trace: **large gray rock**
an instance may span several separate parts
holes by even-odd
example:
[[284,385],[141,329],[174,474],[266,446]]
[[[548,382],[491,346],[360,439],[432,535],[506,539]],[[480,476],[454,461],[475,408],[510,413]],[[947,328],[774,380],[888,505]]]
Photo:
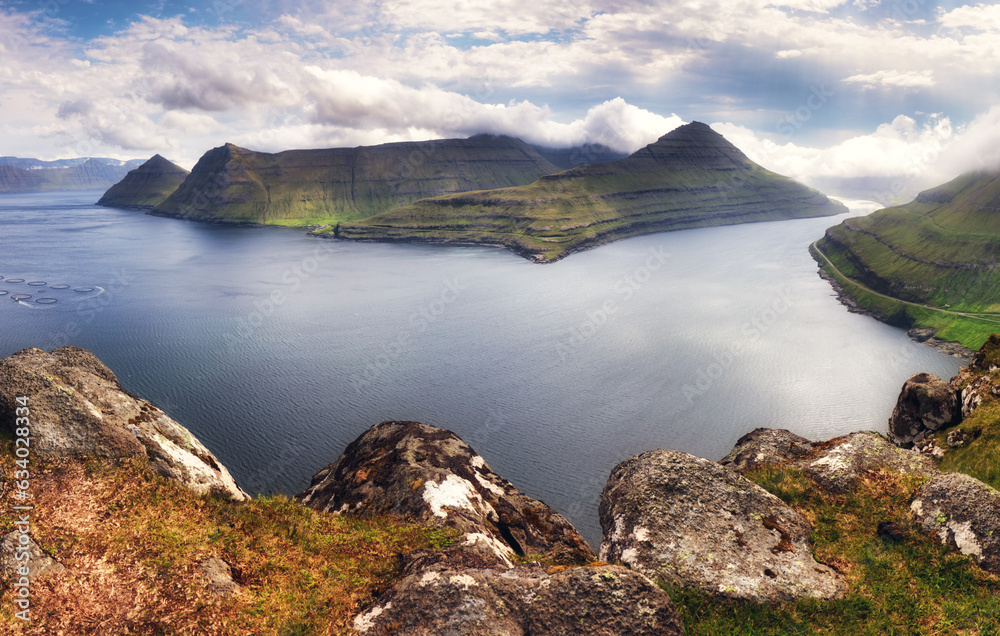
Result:
[[715,595],[759,602],[782,602],[805,596],[829,600],[843,593],[844,581],[834,569],[815,561],[808,541],[811,529],[807,521],[783,502],[735,472],[716,463],[677,451],[653,450],[628,459],[613,470],[601,496],[600,515],[604,538],[601,548],[602,560],[622,562],[651,578],[686,587],[693,586]]
[[739,440],[734,448],[720,463],[742,473],[757,467],[768,465],[789,466],[802,471],[829,492],[844,493],[853,488],[859,478],[872,471],[889,470],[905,474],[931,476],[939,472],[932,459],[915,451],[897,447],[876,433],[868,431],[858,432],[821,442],[813,442],[782,429],[757,429]]
[[843,493],[853,489],[858,479],[873,471],[888,470],[904,474],[927,476],[937,473],[937,469],[932,459],[915,451],[897,447],[875,432],[861,431],[822,442],[814,442],[810,456],[798,461],[796,465],[826,489],[835,493]]
[[496,562],[505,566],[513,565],[509,555],[543,555],[555,563],[586,563],[597,557],[583,538],[564,517],[544,504],[521,493],[509,482],[492,471],[483,458],[452,432],[420,423],[389,421],[374,426],[349,445],[338,460],[315,475],[309,489],[296,497],[306,505],[318,510],[364,517],[388,513],[400,514],[421,522],[458,529],[463,533],[460,543],[494,558]]
[[[20,570],[21,566],[27,566],[30,573],[28,577],[32,580],[51,574],[59,574],[65,571],[65,567],[61,563],[44,552],[41,548],[29,535],[25,535],[19,530],[13,530],[5,535],[0,543],[0,576],[7,584],[20,578]],[[27,552],[30,556],[26,559],[18,559],[18,553]]]
[[206,447],[186,429],[149,402],[129,394],[118,381],[113,372],[88,351],[74,347],[60,347],[49,353],[36,349],[26,349],[0,361],[0,427],[14,432],[18,416],[16,397],[28,397],[28,403],[32,452],[40,457],[100,457],[105,458],[148,457],[153,470],[186,486],[199,494],[222,493],[237,501],[249,498],[236,484],[228,471]]
[[904,384],[889,422],[889,437],[892,442],[902,447],[909,447],[929,434],[958,422],[961,416],[961,408],[955,391],[950,384],[933,373],[919,373],[908,379]]
[[1000,397],[1000,386],[995,383],[990,374],[980,375],[975,371],[966,366],[951,382],[951,386],[957,390],[961,407],[961,414],[963,418],[968,418],[986,399]]
[[639,573],[617,566],[550,568],[551,575],[540,565],[528,565],[511,568],[453,569],[448,563],[434,564],[421,563],[412,571],[408,569],[405,578],[353,621],[354,630],[365,636],[601,636],[668,636],[684,634],[682,623],[668,595]]
[[911,504],[911,510],[924,529],[935,532],[943,542],[974,558],[983,569],[1000,573],[1000,492],[973,477],[959,473],[943,473],[924,484]]
[[739,439],[731,452],[718,463],[743,473],[754,468],[766,465],[783,465],[807,458],[812,450],[812,443],[807,439],[784,429],[757,428]]
[[241,591],[241,586],[234,581],[230,565],[222,559],[217,557],[211,557],[199,563],[199,567],[206,580],[207,584],[206,589],[215,596],[224,597],[231,596],[237,594]]

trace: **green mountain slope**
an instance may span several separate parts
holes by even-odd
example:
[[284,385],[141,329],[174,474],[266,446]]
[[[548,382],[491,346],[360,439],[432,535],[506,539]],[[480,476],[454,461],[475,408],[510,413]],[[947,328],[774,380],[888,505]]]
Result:
[[98,205],[148,211],[163,201],[178,188],[190,172],[157,154],[137,168],[129,172],[124,179],[113,186],[98,200]]
[[356,240],[387,240],[503,245],[526,257],[539,262],[553,261],[577,251],[618,239],[655,232],[716,225],[830,215],[846,212],[846,207],[790,179],[762,168],[704,123],[693,122],[675,130],[625,159],[583,166],[541,178],[530,185],[489,191],[469,192],[428,199],[362,220],[319,230],[316,234]]
[[921,193],[909,204],[880,210],[866,217],[850,219],[828,230],[817,246],[837,269],[842,279],[850,279],[864,285],[869,292],[847,283],[845,291],[863,307],[894,323],[936,329],[938,338],[958,342],[970,349],[979,349],[990,332],[1000,329],[1000,182],[999,172],[974,172],[962,175],[948,183]]
[[316,150],[294,150],[273,154],[250,151],[230,144],[208,151],[177,190],[157,207],[153,213],[205,221],[291,225],[308,225],[358,219],[424,198],[446,193],[521,185],[558,170],[521,140],[502,136],[478,135],[472,138],[385,144],[377,146]]

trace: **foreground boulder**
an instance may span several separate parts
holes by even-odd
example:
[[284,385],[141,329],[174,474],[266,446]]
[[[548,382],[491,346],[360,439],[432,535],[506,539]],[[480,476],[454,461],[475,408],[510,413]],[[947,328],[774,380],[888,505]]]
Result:
[[404,515],[420,522],[454,528],[463,533],[462,543],[490,554],[502,565],[511,566],[510,555],[543,555],[554,563],[587,563],[596,556],[583,538],[566,519],[543,503],[521,493],[509,482],[492,471],[483,458],[452,432],[420,423],[389,421],[374,426],[349,445],[338,460],[315,475],[309,489],[297,496],[305,505],[319,510],[365,517],[389,513]]
[[682,623],[669,597],[644,576],[620,566],[548,568],[535,564],[513,568],[451,569],[447,564],[431,565],[421,563],[390,591],[378,599],[377,603],[355,619],[353,625],[357,632],[366,636],[609,636],[670,636],[684,634]]
[[932,459],[915,451],[898,448],[876,433],[868,431],[857,432],[822,442],[813,442],[782,429],[757,429],[738,440],[734,449],[719,463],[742,473],[761,466],[771,465],[795,467],[811,477],[823,488],[834,493],[843,493],[852,489],[860,477],[872,471],[889,470],[905,474],[931,476],[939,472]]
[[770,465],[782,465],[809,458],[813,451],[812,444],[810,440],[784,429],[757,428],[739,439],[731,452],[718,463],[742,473],[761,466]]
[[17,412],[19,396],[27,398],[32,452],[41,457],[91,457],[110,458],[147,457],[154,472],[176,481],[200,494],[221,493],[239,501],[249,498],[236,484],[228,471],[206,447],[186,429],[149,402],[129,394],[120,384],[112,371],[90,352],[76,347],[60,347],[49,353],[36,349],[26,349],[0,361],[0,427],[13,432],[23,411]]
[[783,502],[735,472],[716,463],[677,451],[653,450],[628,459],[613,470],[603,491],[600,506],[600,519],[604,535],[601,551],[602,560],[620,561],[651,578],[679,586],[694,587],[718,596],[760,602],[782,602],[801,597],[829,599],[839,596],[846,587],[836,570],[815,561],[808,541],[811,529],[807,521]]
[[936,532],[941,541],[976,559],[981,568],[993,572],[1000,573],[1000,492],[972,477],[961,473],[943,473],[922,486],[910,509],[925,530]]
[[933,373],[920,373],[911,377],[904,383],[895,408],[889,420],[889,437],[892,442],[902,447],[908,448],[928,435],[958,422],[961,416],[961,406],[955,391],[951,385]]

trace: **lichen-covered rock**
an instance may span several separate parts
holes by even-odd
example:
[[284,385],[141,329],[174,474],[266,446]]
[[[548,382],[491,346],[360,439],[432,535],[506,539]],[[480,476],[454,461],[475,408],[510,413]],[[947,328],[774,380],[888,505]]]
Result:
[[[17,426],[17,418],[28,412],[29,417],[32,453],[42,457],[93,457],[114,458],[147,456],[156,473],[175,480],[201,494],[220,493],[239,501],[248,497],[236,484],[228,471],[206,447],[186,429],[149,402],[129,394],[120,384],[112,371],[90,352],[76,347],[60,347],[49,353],[36,349],[26,349],[0,361],[0,426],[12,432]],[[18,397],[27,398],[27,411],[19,411]]]
[[822,486],[831,492],[842,493],[852,489],[860,477],[869,472],[880,470],[889,470],[900,473],[928,476],[936,474],[937,469],[932,459],[915,451],[896,447],[880,435],[870,431],[862,431],[814,444],[811,456],[798,462],[799,467]]
[[414,422],[383,422],[371,428],[350,444],[338,460],[315,475],[309,489],[297,496],[305,504],[318,510],[358,516],[369,516],[393,512],[426,523],[455,528],[465,534],[459,541],[468,548],[493,553],[500,564],[511,566],[509,555],[541,554],[558,563],[586,563],[596,557],[587,543],[566,519],[543,503],[528,497],[490,469],[483,458],[451,431]]
[[[51,574],[58,574],[64,572],[65,568],[61,563],[44,552],[38,544],[28,534],[24,534],[19,530],[13,530],[5,535],[0,543],[0,576],[7,584],[19,580],[21,576],[26,576],[31,580]],[[29,569],[29,575],[21,574],[20,569],[25,566]],[[22,558],[25,552],[30,555],[27,559]]]
[[600,506],[600,519],[604,535],[600,556],[607,561],[620,561],[651,578],[684,587],[692,586],[721,597],[762,602],[782,602],[801,597],[828,599],[841,595],[845,582],[835,570],[815,561],[808,540],[811,530],[807,521],[783,502],[735,472],[716,463],[677,451],[655,450],[632,457],[614,468],[603,491]]
[[974,558],[983,569],[993,572],[1000,572],[1000,492],[973,477],[959,473],[943,473],[924,484],[911,504],[911,510],[924,529],[935,532],[942,542],[957,548],[963,553]]
[[415,571],[407,570],[407,576],[353,622],[354,630],[365,636],[612,636],[670,636],[684,634],[681,621],[669,597],[643,575],[619,566],[553,568],[551,575],[540,565],[527,565],[514,568],[452,569],[446,565],[428,567],[424,564]]
[[802,471],[829,492],[842,493],[853,488],[859,477],[869,472],[884,469],[902,473],[929,476],[938,472],[932,459],[913,450],[898,448],[876,433],[868,431],[858,432],[821,442],[813,442],[785,430],[757,429],[739,440],[733,450],[720,463],[741,473],[766,465],[789,466]]
[[233,580],[232,570],[229,564],[221,558],[215,557],[211,557],[199,563],[199,567],[207,581],[207,590],[216,596],[224,597],[238,594],[241,590],[241,586]]
[[967,367],[951,381],[951,386],[959,391],[962,418],[967,418],[988,398],[995,398],[1000,396],[1000,385],[996,384],[990,375],[978,375],[973,371],[969,371]]
[[810,440],[784,429],[757,428],[739,439],[733,449],[719,463],[739,472],[744,473],[754,468],[770,464],[783,465],[807,457],[812,449]]
[[933,373],[919,373],[908,379],[904,384],[889,422],[889,437],[892,442],[902,447],[910,447],[913,443],[938,430],[959,422],[961,411],[957,396],[952,386]]
[[973,360],[970,366],[976,370],[989,373],[1000,370],[1000,334],[993,333],[989,336],[978,352],[974,355]]

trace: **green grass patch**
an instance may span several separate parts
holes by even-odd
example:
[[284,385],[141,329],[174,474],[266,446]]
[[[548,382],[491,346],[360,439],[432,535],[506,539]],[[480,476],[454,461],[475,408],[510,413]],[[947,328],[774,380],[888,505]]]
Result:
[[[967,317],[934,310],[942,307],[923,307],[883,297],[862,288],[857,281],[868,282],[854,260],[845,258],[843,251],[830,243],[821,241],[820,246],[824,253],[841,273],[852,278],[845,278],[821,260],[823,269],[837,280],[860,307],[884,316],[887,323],[904,328],[916,327],[933,329],[937,338],[959,344],[972,351],[978,350],[990,335],[1000,330],[1000,317]],[[950,308],[945,311],[958,311]]]
[[[811,542],[817,559],[841,571],[849,584],[845,597],[834,601],[801,600],[783,605],[772,605],[721,601],[696,590],[667,588],[683,618],[689,636],[721,634],[754,636],[798,634],[863,635],[997,634],[1000,616],[1000,578],[982,571],[970,559],[946,547],[910,520],[909,503],[922,480],[889,472],[872,474],[862,479],[854,491],[845,495],[830,495],[797,469],[768,467],[751,472],[746,476],[802,513],[814,526]],[[899,544],[886,542],[875,531],[880,521],[892,521],[902,528],[907,538]]]

